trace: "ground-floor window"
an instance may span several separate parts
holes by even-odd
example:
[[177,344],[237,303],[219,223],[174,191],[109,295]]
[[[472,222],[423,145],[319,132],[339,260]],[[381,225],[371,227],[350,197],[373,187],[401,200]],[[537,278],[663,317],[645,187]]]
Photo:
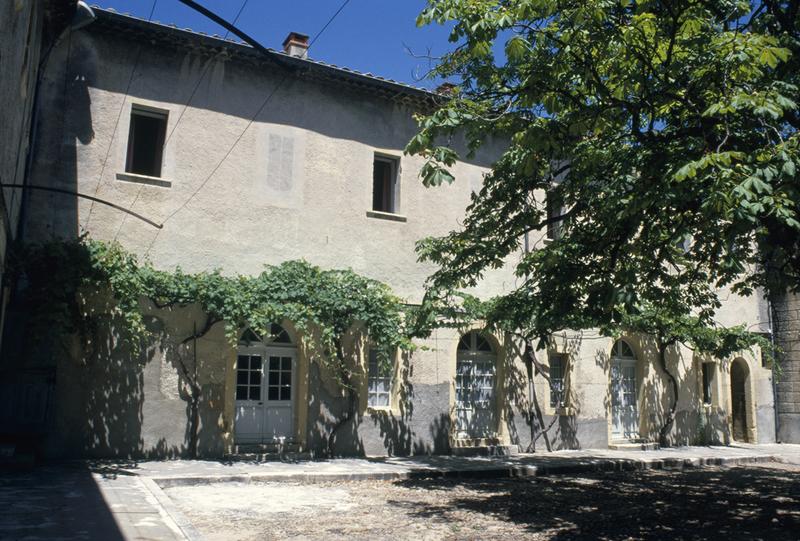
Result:
[[551,383],[550,386],[550,408],[557,408],[565,406],[565,386],[566,356],[563,354],[551,353],[549,356],[549,366],[550,370],[549,375]]
[[703,403],[707,405],[712,404],[712,390],[713,376],[714,364],[706,362],[701,364],[702,374],[702,381]]
[[381,359],[378,351],[374,350],[370,350],[368,358],[368,407],[389,407],[391,404],[391,393],[393,382],[394,364],[389,360]]

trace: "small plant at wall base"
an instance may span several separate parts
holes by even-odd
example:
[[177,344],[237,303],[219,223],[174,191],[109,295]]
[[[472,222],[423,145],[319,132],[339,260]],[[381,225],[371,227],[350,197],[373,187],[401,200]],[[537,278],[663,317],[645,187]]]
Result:
[[[117,330],[135,354],[148,337],[141,308],[141,299],[150,299],[157,308],[198,304],[207,315],[206,325],[183,340],[182,344],[198,339],[217,323],[224,323],[230,344],[236,346],[242,329],[249,328],[263,336],[270,335],[272,323],[289,320],[299,332],[316,338],[323,362],[329,363],[333,373],[345,391],[348,405],[344,417],[337,420],[328,436],[329,452],[332,452],[336,431],[354,415],[357,402],[354,378],[357,369],[345,356],[342,340],[346,333],[357,326],[368,335],[382,362],[388,362],[394,350],[412,350],[414,346],[404,324],[403,304],[386,285],[348,270],[323,270],[304,261],[288,261],[276,266],[267,266],[259,276],[226,276],[220,271],[193,273],[157,270],[150,263],[141,263],[119,245],[82,237],[76,240],[57,240],[41,244],[16,246],[11,255],[8,276],[23,286],[16,302],[27,318],[26,331],[29,337],[79,335],[85,346],[92,343],[97,326],[96,299],[109,292],[112,301],[106,307],[121,325]],[[199,400],[200,387],[180,360],[183,374],[190,383],[193,405]]]

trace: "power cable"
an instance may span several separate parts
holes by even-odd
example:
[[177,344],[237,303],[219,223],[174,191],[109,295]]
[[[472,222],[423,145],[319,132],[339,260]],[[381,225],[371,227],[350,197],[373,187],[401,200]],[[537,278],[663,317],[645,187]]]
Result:
[[[242,131],[224,155],[196,190],[177,208],[164,219],[161,224],[163,226],[157,231],[147,249],[145,255],[149,254],[158,238],[163,227],[170,219],[187,206],[190,201],[198,194],[214,175],[231,154],[252,124],[265,108],[272,98],[288,78],[290,72],[285,72],[283,76],[264,100],[256,111],[250,118]],[[351,0],[345,0],[336,11],[316,34],[309,43],[308,51],[330,25],[349,3]]]
[[[162,146],[161,151],[163,152],[188,108],[213,63],[216,58],[211,58],[202,71],[187,101],[172,128],[166,138]],[[249,0],[244,0],[231,25],[236,25]],[[139,188],[133,202],[129,205],[129,209],[132,209],[138,201],[145,185],[143,183]],[[123,216],[121,223],[114,237],[114,241],[116,241],[124,226],[127,216]],[[227,29],[222,39],[226,40],[231,31]]]
[[[117,130],[127,99],[138,65],[143,47],[140,45],[138,49],[122,101],[107,150],[94,192],[95,198],[103,181],[103,176],[113,145]],[[87,229],[91,218],[94,206],[94,200],[90,206],[85,224],[82,229]],[[148,23],[152,19],[158,0],[154,0],[148,18]]]

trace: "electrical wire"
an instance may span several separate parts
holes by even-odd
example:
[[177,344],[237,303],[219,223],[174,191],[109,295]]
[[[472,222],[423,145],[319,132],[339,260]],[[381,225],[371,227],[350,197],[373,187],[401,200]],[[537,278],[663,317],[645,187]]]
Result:
[[[211,58],[203,69],[187,101],[172,128],[166,138],[161,149],[163,155],[164,150],[179,124],[202,83],[211,66],[212,66],[216,58]],[[232,23],[235,26],[249,1],[250,0],[244,0],[237,13]],[[133,201],[128,208],[132,209],[138,201],[144,188],[144,183],[139,188]],[[114,237],[114,241],[117,240],[124,226],[127,216],[123,216],[119,227]],[[231,31],[227,29],[222,39],[226,40]]]
[[[107,150],[94,192],[95,198],[103,181],[103,175],[107,165],[113,145],[117,130],[128,96],[140,59],[143,47],[140,45],[138,49],[122,101]],[[89,209],[86,221],[82,227],[84,230],[88,229],[89,222],[91,218],[94,206],[94,200]],[[148,23],[152,19],[158,0],[154,0],[148,17]]]
[[[285,72],[283,76],[264,100],[256,111],[250,118],[242,131],[224,155],[196,190],[190,195],[188,199],[167,216],[161,223],[162,227],[156,232],[145,253],[145,256],[149,254],[158,238],[165,224],[180,211],[185,208],[210,180],[231,154],[255,120],[266,107],[272,98],[288,78],[290,72]],[[345,0],[337,10],[328,20],[312,39],[307,50],[310,50],[312,46],[321,36],[343,10],[349,4],[350,0]]]

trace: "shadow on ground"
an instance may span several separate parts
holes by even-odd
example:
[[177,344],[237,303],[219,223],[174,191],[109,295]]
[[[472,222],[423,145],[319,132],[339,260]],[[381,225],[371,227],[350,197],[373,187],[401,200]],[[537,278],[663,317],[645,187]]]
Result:
[[0,515],[0,539],[56,539],[65,540],[92,539],[112,541],[122,541],[124,538],[90,470],[81,464],[73,467],[41,467],[25,472],[0,472],[0,508],[4,509]]
[[395,501],[389,503],[403,508],[408,515],[424,520],[455,520],[465,512],[491,516],[495,519],[522,527],[525,532],[551,539],[687,539],[700,540],[733,539],[796,540],[800,535],[800,472],[796,468],[777,465],[766,467],[707,468],[679,471],[611,472],[586,475],[504,480],[453,479],[397,481],[395,485],[409,489],[442,491],[442,498],[434,503]]

